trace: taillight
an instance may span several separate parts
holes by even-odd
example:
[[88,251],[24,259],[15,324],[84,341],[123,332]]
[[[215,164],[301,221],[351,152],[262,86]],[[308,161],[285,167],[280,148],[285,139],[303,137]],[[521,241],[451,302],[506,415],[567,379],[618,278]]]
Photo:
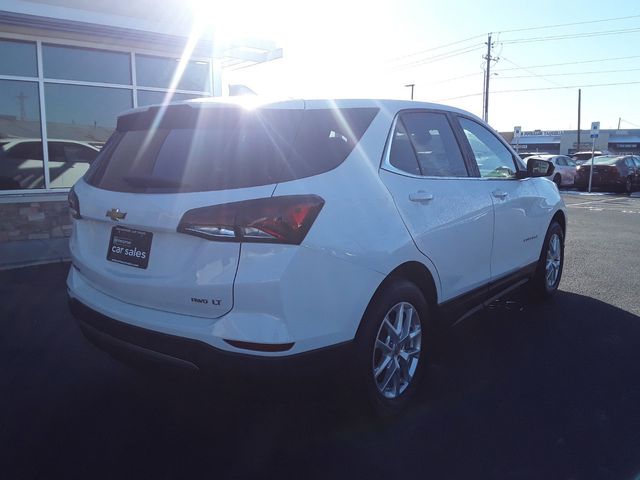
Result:
[[189,210],[184,215],[177,229],[179,232],[217,241],[271,243],[290,244],[299,245],[304,239],[324,204],[324,199],[315,195],[291,195],[250,200],[223,204]]
[[80,205],[78,197],[73,188],[71,188],[68,194],[68,203],[70,215],[75,219],[81,219],[80,209]]

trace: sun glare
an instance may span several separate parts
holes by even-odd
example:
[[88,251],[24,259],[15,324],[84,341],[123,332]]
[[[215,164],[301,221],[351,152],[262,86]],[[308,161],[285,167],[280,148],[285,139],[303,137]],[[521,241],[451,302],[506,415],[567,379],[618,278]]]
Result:
[[265,2],[257,0],[223,1],[187,0],[194,18],[194,23],[202,25],[205,32],[226,43],[232,43],[243,38],[270,35],[274,33],[274,27],[277,28],[278,16],[272,2]]

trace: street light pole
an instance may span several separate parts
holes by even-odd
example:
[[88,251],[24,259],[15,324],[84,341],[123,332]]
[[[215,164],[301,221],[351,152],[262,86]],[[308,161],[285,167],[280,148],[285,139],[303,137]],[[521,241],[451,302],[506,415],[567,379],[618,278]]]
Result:
[[411,100],[415,99],[414,98],[414,90],[415,84],[406,84],[405,87],[410,87],[411,89]]

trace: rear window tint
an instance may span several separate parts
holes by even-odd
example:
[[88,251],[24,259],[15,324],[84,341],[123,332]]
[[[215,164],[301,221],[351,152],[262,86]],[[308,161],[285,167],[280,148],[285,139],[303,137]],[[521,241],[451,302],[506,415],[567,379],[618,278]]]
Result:
[[241,188],[282,182],[324,173],[340,165],[352,151],[378,112],[376,108],[330,109],[306,110],[260,109],[249,111],[232,108],[196,109],[180,107],[166,112],[159,121],[158,110],[120,117],[117,130],[94,164],[99,164],[84,177],[91,185],[108,190],[143,193],[164,193],[206,191]]

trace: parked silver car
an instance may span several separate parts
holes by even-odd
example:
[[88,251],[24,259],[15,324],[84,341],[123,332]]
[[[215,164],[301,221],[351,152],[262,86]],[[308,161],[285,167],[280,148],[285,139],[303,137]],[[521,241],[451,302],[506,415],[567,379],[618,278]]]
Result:
[[552,180],[558,187],[565,186],[572,186],[574,185],[577,172],[577,165],[575,161],[569,157],[564,155],[552,155],[549,154],[545,155],[540,155],[529,157],[532,158],[538,158],[552,163],[555,167],[554,171],[548,178]]

